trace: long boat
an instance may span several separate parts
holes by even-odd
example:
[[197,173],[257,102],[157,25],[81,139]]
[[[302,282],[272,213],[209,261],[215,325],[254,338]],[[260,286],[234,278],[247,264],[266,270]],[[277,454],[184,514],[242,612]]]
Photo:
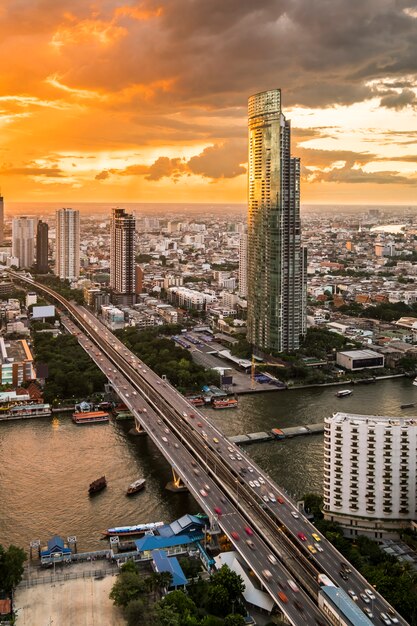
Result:
[[73,413],[72,418],[73,422],[78,425],[84,424],[109,422],[109,413],[102,411],[93,411],[91,412],[77,412]]
[[156,522],[154,523],[149,523],[141,524],[130,526],[126,526],[110,528],[101,532],[105,536],[123,536],[142,535],[146,533],[147,531],[154,530],[164,525],[164,522]]
[[141,478],[134,482],[129,485],[127,490],[126,495],[132,495],[140,491],[144,488],[146,483],[146,479],[145,478]]
[[222,409],[233,408],[237,408],[238,404],[238,400],[235,398],[226,398],[224,399],[213,399],[212,401],[212,405],[214,409]]

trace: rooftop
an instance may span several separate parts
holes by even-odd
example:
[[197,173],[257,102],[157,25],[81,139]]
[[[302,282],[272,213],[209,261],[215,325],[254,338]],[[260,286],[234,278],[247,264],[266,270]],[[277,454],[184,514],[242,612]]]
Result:
[[368,423],[366,424],[373,423],[374,424],[381,423],[385,425],[400,426],[417,426],[417,417],[413,418],[407,417],[407,418],[387,416],[377,416],[369,415],[353,414],[338,412],[324,419],[326,423],[334,422],[341,423],[349,420],[353,424]]
[[338,587],[330,586],[321,586],[321,591],[336,609],[346,617],[348,621],[347,623],[353,626],[372,626],[373,623],[354,602],[345,591]]
[[382,356],[379,353],[372,350],[363,349],[363,350],[340,351],[338,354],[344,355],[354,359],[365,359],[378,357]]

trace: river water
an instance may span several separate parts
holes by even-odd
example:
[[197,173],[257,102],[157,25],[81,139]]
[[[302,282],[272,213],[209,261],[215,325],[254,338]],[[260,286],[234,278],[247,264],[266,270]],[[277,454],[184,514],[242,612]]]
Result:
[[[75,426],[68,415],[60,418],[58,426],[53,426],[51,419],[20,421],[9,423],[0,422],[0,543],[7,546],[10,542],[28,549],[29,540],[38,538],[46,542],[54,533],[62,536],[77,535],[79,550],[100,549],[104,545],[100,538],[100,530],[113,526],[152,521],[169,522],[187,512],[198,512],[198,506],[188,493],[174,494],[164,489],[171,477],[169,466],[149,438],[129,436],[130,422]],[[320,422],[335,411],[370,414],[412,416],[417,409],[400,410],[401,403],[417,402],[417,389],[409,379],[391,379],[371,385],[355,386],[353,396],[341,399],[335,397],[335,387],[307,389],[241,396],[238,410],[215,411],[209,408],[203,410],[229,435],[269,430],[274,427],[284,427]],[[257,444],[246,447],[246,451],[275,481],[297,497],[308,491],[322,492],[323,435],[314,435],[281,442]],[[104,473],[109,485],[106,490],[90,499],[87,493],[89,483]],[[147,479],[146,490],[130,498],[125,496],[127,485],[141,476]]]

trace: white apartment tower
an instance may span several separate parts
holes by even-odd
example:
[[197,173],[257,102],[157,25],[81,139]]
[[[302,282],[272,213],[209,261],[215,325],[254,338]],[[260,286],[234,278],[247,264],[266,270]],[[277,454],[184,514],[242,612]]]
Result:
[[124,209],[112,208],[110,242],[110,286],[114,294],[114,301],[116,302],[127,304],[133,303],[135,295],[135,217],[131,214],[127,214]]
[[19,267],[24,268],[30,268],[34,264],[35,258],[35,239],[37,220],[36,218],[23,217],[13,218],[12,225],[12,256],[19,259]]
[[376,540],[398,537],[401,530],[410,526],[410,522],[417,519],[417,465],[416,460],[417,438],[417,419],[383,417],[338,413],[325,419],[324,450],[324,517],[341,525],[347,537],[366,535]]
[[55,273],[60,279],[75,280],[79,278],[80,268],[80,222],[79,211],[69,208],[63,208],[56,211],[56,238]]
[[247,262],[248,240],[247,234],[243,233],[240,237],[239,248],[239,296],[246,298],[247,294]]

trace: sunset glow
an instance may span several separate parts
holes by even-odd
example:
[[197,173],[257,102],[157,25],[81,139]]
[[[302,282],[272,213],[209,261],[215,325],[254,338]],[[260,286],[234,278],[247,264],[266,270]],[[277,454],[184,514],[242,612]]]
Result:
[[345,0],[333,0],[330,6],[322,0],[265,0],[259,3],[236,0],[170,0],[162,1],[72,0],[5,2],[0,12],[1,31],[0,114],[0,181],[3,195],[14,201],[246,202],[247,100],[252,93],[278,87],[282,90],[283,107],[293,129],[293,154],[302,157],[303,175],[302,199],[304,203],[370,203],[417,204],[417,56],[415,48],[417,25],[415,1],[367,0],[346,4]]

